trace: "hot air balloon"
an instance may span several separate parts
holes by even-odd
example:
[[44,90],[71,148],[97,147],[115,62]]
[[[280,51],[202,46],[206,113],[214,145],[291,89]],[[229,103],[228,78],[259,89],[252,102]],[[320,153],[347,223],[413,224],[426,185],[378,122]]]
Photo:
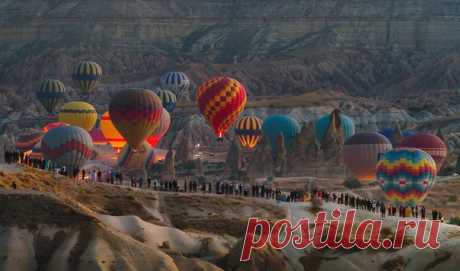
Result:
[[56,106],[63,100],[65,91],[65,86],[61,81],[52,79],[45,79],[41,84],[40,88],[36,94],[37,98],[41,103],[47,111],[50,114],[54,113]]
[[163,112],[161,118],[160,123],[150,136],[147,138],[147,142],[149,143],[152,148],[155,148],[164,135],[166,134],[169,128],[171,123],[171,119],[169,114],[167,110],[163,107]]
[[383,135],[390,140],[390,141],[394,147],[398,147],[400,143],[400,142],[403,138],[411,136],[417,134],[413,131],[409,130],[400,131],[402,135],[398,135],[398,129],[392,128],[385,128],[379,131],[379,133]]
[[113,124],[110,118],[109,112],[107,111],[102,115],[100,123],[100,128],[103,134],[106,139],[117,152],[125,146],[126,142],[126,141],[123,137],[118,131]]
[[234,79],[227,77],[216,77],[207,81],[200,86],[197,92],[196,100],[200,111],[213,129],[216,136],[221,139],[239,116],[244,109],[247,99],[245,87],[241,83]]
[[63,105],[60,109],[58,116],[59,121],[66,123],[70,125],[78,126],[88,131],[92,129],[96,123],[97,119],[97,113],[95,109],[91,104],[84,102],[70,102]]
[[436,171],[436,164],[430,155],[422,150],[406,148],[399,148],[385,153],[377,165],[377,182],[383,190],[388,200],[398,206],[414,206],[423,201],[432,187],[435,181]]
[[338,110],[334,110],[332,113],[324,115],[316,121],[315,126],[315,136],[318,143],[321,143],[325,137],[329,129],[332,122],[336,123],[336,129],[342,129],[344,138],[345,140],[351,136],[355,133],[355,128],[353,120],[347,116],[343,114]]
[[176,96],[174,93],[168,90],[160,90],[156,92],[156,93],[161,100],[162,102],[163,107],[170,113],[171,113],[174,111],[176,104],[177,101]]
[[186,74],[182,72],[170,72],[163,74],[160,78],[160,82],[161,88],[173,91],[178,98],[181,99],[186,95],[190,86],[190,81]]
[[16,142],[15,147],[20,151],[24,152],[32,150],[34,146],[38,144],[41,140],[44,135],[45,134],[41,131],[37,130],[32,130],[34,131],[29,131],[20,133],[16,138]]
[[58,127],[63,126],[69,125],[67,123],[61,122],[53,122],[51,123],[50,123],[46,125],[41,129],[46,133],[51,130]]
[[124,147],[119,156],[118,161],[118,166],[126,169],[135,170],[145,169],[149,165],[153,158],[154,152],[149,143],[144,141],[138,148],[134,149],[128,144]]
[[157,127],[160,123],[163,107],[159,98],[153,91],[144,89],[130,89],[121,91],[114,96],[111,101],[109,107],[109,113],[112,121],[116,128],[133,148],[139,147],[142,143]]
[[431,134],[427,134],[421,133],[417,134],[404,138],[401,142],[399,147],[417,148],[429,153],[436,163],[437,169],[437,173],[441,169],[444,163],[445,159],[447,155],[447,148],[444,142],[438,137]]
[[105,145],[108,143],[102,132],[100,128],[93,128],[89,133],[92,139],[93,145]]
[[255,147],[262,138],[262,121],[258,118],[254,116],[246,116],[239,119],[235,127],[235,132],[242,146],[251,149]]
[[295,138],[300,132],[300,126],[298,122],[290,116],[286,115],[275,114],[268,117],[264,121],[262,128],[263,135],[268,139],[271,145],[273,153],[277,148],[277,143],[278,137],[282,134],[284,141],[284,145],[287,147]]
[[376,165],[377,165],[379,156],[392,149],[392,144],[386,137],[378,133],[357,133],[346,140],[343,150],[343,156],[345,165],[350,169],[353,174],[361,183],[366,184],[370,183],[376,180]]
[[81,168],[84,164],[92,155],[93,144],[90,136],[86,130],[76,126],[62,126],[51,130],[42,138],[41,149],[46,160],[51,160],[60,166],[64,166],[69,169],[76,169]]
[[82,94],[89,95],[92,90],[94,89],[97,84],[102,78],[102,69],[100,65],[95,62],[89,61],[81,61],[75,68],[72,75],[72,79],[77,83],[82,93]]

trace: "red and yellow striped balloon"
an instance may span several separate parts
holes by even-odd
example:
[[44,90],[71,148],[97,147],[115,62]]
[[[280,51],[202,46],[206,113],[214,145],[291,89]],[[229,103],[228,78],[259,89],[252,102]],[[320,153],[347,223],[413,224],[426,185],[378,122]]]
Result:
[[198,88],[196,99],[200,111],[214,130],[215,135],[221,139],[236,120],[244,109],[247,100],[246,89],[241,83],[234,79],[227,77],[216,77],[205,82]]

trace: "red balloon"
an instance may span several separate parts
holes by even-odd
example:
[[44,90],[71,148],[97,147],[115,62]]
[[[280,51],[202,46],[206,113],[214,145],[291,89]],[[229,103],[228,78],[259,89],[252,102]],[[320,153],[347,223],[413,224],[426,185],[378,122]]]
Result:
[[431,155],[435,162],[437,167],[437,173],[441,169],[445,161],[447,154],[447,148],[444,142],[439,137],[435,136],[437,135],[420,133],[403,139],[400,144],[400,147],[413,148],[417,148],[422,150],[426,152]]
[[198,88],[196,99],[200,111],[214,130],[215,135],[221,139],[228,130],[238,118],[240,114],[244,109],[247,99],[245,87],[241,83],[234,79],[227,77],[216,77],[205,82]]

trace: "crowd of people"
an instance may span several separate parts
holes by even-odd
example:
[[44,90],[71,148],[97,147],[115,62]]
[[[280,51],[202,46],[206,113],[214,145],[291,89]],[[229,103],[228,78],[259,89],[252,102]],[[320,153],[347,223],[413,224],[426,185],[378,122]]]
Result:
[[[141,178],[131,177],[127,178],[120,172],[109,170],[110,171],[95,170],[75,169],[69,170],[64,167],[54,167],[51,161],[41,159],[33,158],[28,155],[18,151],[5,151],[4,156],[6,164],[21,163],[28,166],[53,171],[57,174],[73,178],[79,182],[105,182],[110,184],[125,185],[125,180],[129,181],[129,186],[138,188],[151,189],[158,191],[163,191],[193,193],[197,192],[208,193],[212,193],[231,196],[239,196],[269,199],[285,202],[297,202],[309,200],[315,198],[321,201],[333,203],[378,214],[383,218],[387,216],[412,217],[424,219],[427,218],[427,212],[425,206],[416,206],[412,207],[396,206],[372,199],[368,199],[360,197],[343,192],[328,192],[323,190],[303,191],[283,191],[270,185],[263,184],[251,185],[247,183],[228,181],[215,180],[214,182],[206,181],[189,180],[185,179],[181,185],[176,179],[167,181],[160,180],[151,177]],[[443,220],[443,216],[441,212],[437,210],[432,210],[431,217],[434,220]],[[16,190],[16,182],[12,187]]]
[[[357,209],[365,210],[374,213],[380,214],[383,219],[387,216],[398,216],[404,218],[409,217],[425,219],[427,218],[427,214],[425,206],[395,206],[390,203],[386,205],[384,202],[379,201],[372,199],[368,199],[348,194],[350,193],[336,192],[328,192],[321,190],[312,192],[316,197],[327,202],[331,202],[336,204],[345,205]],[[431,218],[434,220],[439,220],[443,221],[442,212],[434,209],[433,208]]]

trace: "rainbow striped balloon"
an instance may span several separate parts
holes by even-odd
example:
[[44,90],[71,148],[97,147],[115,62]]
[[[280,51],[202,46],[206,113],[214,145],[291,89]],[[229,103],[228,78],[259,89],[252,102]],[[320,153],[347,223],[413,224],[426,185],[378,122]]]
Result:
[[377,182],[381,187],[389,201],[398,206],[415,206],[423,201],[434,184],[436,175],[436,164],[432,157],[427,153],[421,150],[413,148],[399,148],[387,152],[383,155],[377,165]]

